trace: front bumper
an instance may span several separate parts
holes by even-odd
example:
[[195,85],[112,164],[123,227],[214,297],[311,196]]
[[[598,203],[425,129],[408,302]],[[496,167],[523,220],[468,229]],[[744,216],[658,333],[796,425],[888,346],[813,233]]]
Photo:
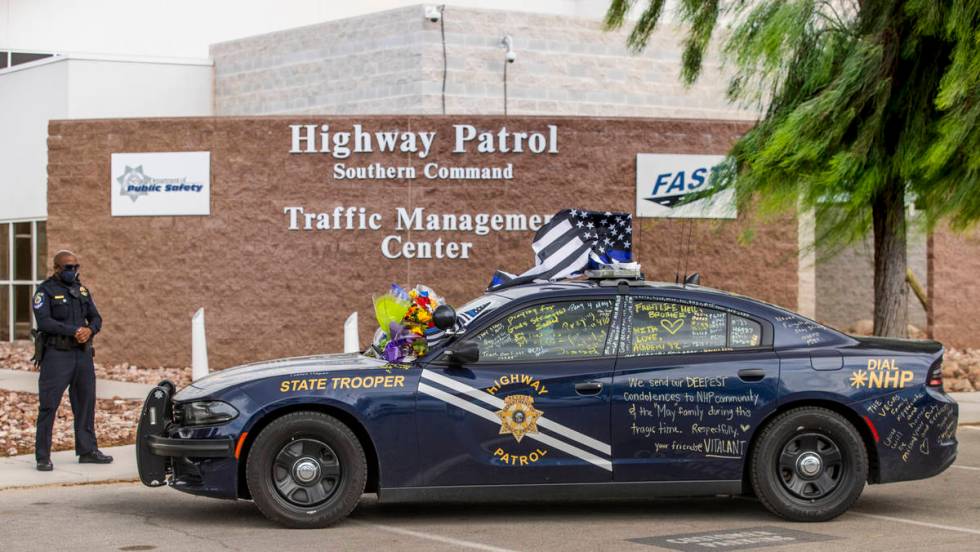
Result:
[[228,482],[219,476],[220,484],[213,486],[205,482],[204,475],[210,473],[235,472],[234,441],[230,436],[207,438],[187,438],[174,436],[173,405],[174,384],[165,380],[152,390],[144,403],[138,427],[136,450],[138,470],[141,482],[148,486],[155,487],[168,484],[185,491],[220,496],[228,495]]

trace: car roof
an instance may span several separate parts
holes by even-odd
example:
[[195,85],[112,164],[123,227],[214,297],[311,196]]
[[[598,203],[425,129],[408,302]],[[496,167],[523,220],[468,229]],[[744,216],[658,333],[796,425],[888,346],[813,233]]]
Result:
[[709,296],[716,296],[720,298],[746,300],[756,303],[763,303],[759,300],[723,290],[691,284],[684,285],[675,283],[643,280],[609,279],[580,279],[578,280],[566,280],[554,282],[538,282],[514,286],[496,290],[490,290],[489,293],[500,296],[508,300],[512,300],[550,292],[577,291],[592,289],[616,289],[621,284],[627,285],[631,290],[640,291],[675,291],[694,292],[704,297]]

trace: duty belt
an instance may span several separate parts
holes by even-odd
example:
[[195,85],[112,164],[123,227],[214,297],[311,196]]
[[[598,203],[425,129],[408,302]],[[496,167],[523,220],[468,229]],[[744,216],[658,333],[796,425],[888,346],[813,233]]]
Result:
[[51,335],[47,337],[47,345],[58,350],[69,350],[73,348],[84,349],[87,344],[79,343],[77,342],[74,337],[59,335]]

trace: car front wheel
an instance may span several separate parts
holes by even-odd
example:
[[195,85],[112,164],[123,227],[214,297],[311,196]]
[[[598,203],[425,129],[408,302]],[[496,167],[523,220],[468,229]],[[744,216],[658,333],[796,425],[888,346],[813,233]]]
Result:
[[866,449],[861,437],[851,423],[835,412],[821,407],[800,407],[781,414],[765,427],[751,458],[750,475],[753,491],[767,509],[779,516],[792,521],[824,521],[832,519],[847,511],[859,497],[867,480],[868,458]]
[[251,448],[246,462],[246,477],[249,490],[256,505],[266,517],[285,526],[295,528],[319,528],[327,526],[347,516],[356,506],[365,487],[367,468],[364,451],[357,438],[346,425],[331,416],[315,412],[295,412],[276,419],[261,431]]

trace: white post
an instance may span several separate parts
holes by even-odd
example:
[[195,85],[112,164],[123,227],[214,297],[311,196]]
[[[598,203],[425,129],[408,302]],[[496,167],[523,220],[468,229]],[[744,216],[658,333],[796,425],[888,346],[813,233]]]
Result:
[[344,324],[344,353],[360,352],[358,328],[358,315],[355,310],[347,319]]
[[207,375],[209,371],[206,340],[204,314],[204,307],[197,309],[192,318],[192,380],[195,381]]

